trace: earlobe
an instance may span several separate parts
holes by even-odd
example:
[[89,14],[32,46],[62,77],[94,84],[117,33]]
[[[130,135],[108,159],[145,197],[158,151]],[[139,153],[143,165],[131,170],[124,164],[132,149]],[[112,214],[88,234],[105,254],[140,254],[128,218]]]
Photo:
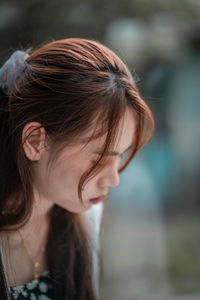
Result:
[[42,127],[40,123],[36,122],[31,122],[27,124],[26,124],[23,130],[22,135],[22,142],[24,151],[27,158],[32,161],[36,161],[40,160],[41,155],[45,148],[45,144],[46,134],[44,127]]

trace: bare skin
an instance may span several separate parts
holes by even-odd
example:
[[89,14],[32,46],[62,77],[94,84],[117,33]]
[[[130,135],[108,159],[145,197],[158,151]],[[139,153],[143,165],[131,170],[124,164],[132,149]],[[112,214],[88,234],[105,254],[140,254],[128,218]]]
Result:
[[[103,194],[107,194],[110,187],[116,187],[119,183],[119,168],[120,158],[126,149],[132,144],[135,128],[135,121],[131,112],[127,110],[124,119],[122,130],[119,130],[119,136],[113,153],[108,155],[108,161],[101,171],[84,186],[83,195],[83,199],[84,205],[80,202],[78,197],[77,188],[80,177],[85,170],[87,170],[93,160],[98,158],[98,154],[101,149],[99,146],[104,141],[101,139],[92,141],[83,149],[81,144],[66,149],[62,152],[49,176],[47,172],[47,164],[49,156],[49,150],[44,147],[45,143],[45,134],[43,129],[40,129],[29,136],[30,131],[39,124],[33,122],[26,125],[23,132],[23,136],[27,135],[29,138],[24,145],[24,150],[26,155],[33,163],[33,167],[35,178],[34,183],[34,208],[30,220],[21,230],[28,246],[32,253],[34,258],[38,258],[40,265],[39,273],[41,274],[47,267],[45,255],[38,256],[39,251],[47,238],[49,223],[48,213],[52,206],[56,204],[72,212],[81,213],[93,206],[89,200]],[[6,260],[7,273],[10,286],[20,285],[29,282],[33,279],[33,264],[25,249],[19,233],[16,230],[7,234],[0,234]],[[9,245],[6,246],[6,237],[9,237]]]
[[[34,269],[32,261],[28,255],[18,231],[13,231],[8,234],[1,234],[1,241],[4,249],[8,249],[3,252],[6,264],[6,268],[8,277],[9,285],[14,286],[24,284],[33,280],[34,276]],[[37,223],[29,222],[21,231],[24,237],[26,244],[30,250],[35,260],[41,263],[38,270],[40,275],[47,267],[45,255],[41,250],[41,245],[44,245],[46,243],[47,235],[49,227],[49,222],[48,218],[42,217],[41,219],[37,219]]]

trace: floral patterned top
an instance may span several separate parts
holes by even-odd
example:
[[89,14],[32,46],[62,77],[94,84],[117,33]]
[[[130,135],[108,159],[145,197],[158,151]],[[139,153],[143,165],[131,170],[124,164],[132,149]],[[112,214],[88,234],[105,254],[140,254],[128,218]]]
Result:
[[21,300],[21,299],[28,300],[53,300],[53,285],[51,280],[49,276],[49,272],[46,270],[36,279],[34,279],[30,282],[22,285],[13,287],[9,287],[9,291],[11,295],[11,299],[14,300],[19,298]]

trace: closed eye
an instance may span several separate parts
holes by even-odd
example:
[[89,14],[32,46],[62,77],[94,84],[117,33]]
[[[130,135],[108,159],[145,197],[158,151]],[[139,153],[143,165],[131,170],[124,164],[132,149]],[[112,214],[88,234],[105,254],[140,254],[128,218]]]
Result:
[[[120,152],[112,151],[110,152],[105,155],[112,156],[119,156],[123,155],[131,149],[133,145],[131,144],[127,149],[126,148],[122,154],[118,153]],[[98,155],[102,153],[99,151],[94,151],[93,154],[98,154]]]
[[[118,156],[118,158],[120,158],[119,164],[119,168],[123,165],[127,158],[133,145],[131,144],[121,155],[117,152],[111,152],[110,151],[109,156]],[[98,163],[98,166],[103,167],[105,167],[107,165],[108,161],[108,160],[104,163]],[[91,162],[92,164],[96,164],[97,160],[92,160]],[[102,153],[97,151],[93,152],[93,154],[100,154]]]

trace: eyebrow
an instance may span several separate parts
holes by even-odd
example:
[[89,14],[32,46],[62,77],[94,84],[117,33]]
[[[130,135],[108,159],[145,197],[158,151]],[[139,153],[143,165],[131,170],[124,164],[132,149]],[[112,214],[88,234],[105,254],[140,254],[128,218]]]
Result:
[[[124,154],[133,147],[133,144],[131,144],[128,148],[123,151],[122,154],[121,154],[118,152],[112,151],[107,153],[107,155],[113,156],[117,156],[120,155]],[[96,151],[92,153],[96,154],[101,154],[101,152],[99,151]]]

